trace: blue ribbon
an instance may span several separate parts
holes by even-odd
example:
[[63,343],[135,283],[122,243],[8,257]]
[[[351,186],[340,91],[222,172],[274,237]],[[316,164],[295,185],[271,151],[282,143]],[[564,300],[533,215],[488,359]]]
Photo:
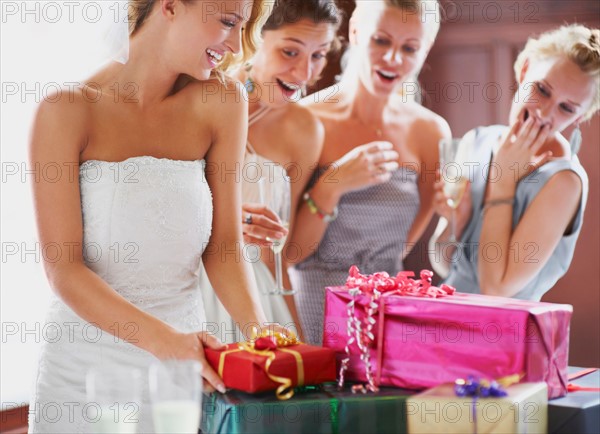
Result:
[[467,380],[461,379],[456,379],[454,389],[456,396],[461,397],[472,397],[472,416],[474,424],[474,433],[477,434],[477,423],[476,404],[477,398],[500,397],[507,396],[507,392],[495,381],[490,382],[483,380],[478,380],[471,376]]

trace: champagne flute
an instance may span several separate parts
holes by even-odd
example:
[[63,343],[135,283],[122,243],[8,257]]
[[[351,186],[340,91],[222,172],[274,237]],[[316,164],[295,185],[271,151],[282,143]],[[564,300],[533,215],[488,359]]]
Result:
[[456,210],[459,205],[466,190],[467,184],[467,180],[463,175],[463,168],[462,164],[465,159],[465,151],[464,140],[455,138],[449,139],[444,138],[440,140],[439,145],[441,171],[444,182],[443,190],[446,197],[448,206],[451,208],[450,227],[450,232],[449,243],[455,243],[458,241],[456,237]]
[[133,368],[127,368],[113,365],[104,367],[97,367],[90,369],[86,376],[86,391],[88,403],[86,417],[92,424],[92,431],[99,434],[111,434],[115,433],[122,434],[136,434],[140,416],[141,404],[142,374],[140,370]]
[[[291,211],[291,191],[290,178],[283,173],[279,181],[269,182],[264,178],[259,182],[261,203],[267,205],[279,218],[280,222],[286,229],[289,228],[289,223]],[[276,287],[268,291],[268,295],[293,295],[296,291],[284,289],[283,285],[282,252],[288,235],[286,235],[279,239],[268,240],[272,242],[271,248],[275,257],[275,269]]]
[[201,372],[201,364],[195,360],[170,360],[155,363],[150,367],[149,374],[150,395],[152,402],[152,412],[154,423],[154,433],[184,433],[197,434],[200,426],[202,381]]

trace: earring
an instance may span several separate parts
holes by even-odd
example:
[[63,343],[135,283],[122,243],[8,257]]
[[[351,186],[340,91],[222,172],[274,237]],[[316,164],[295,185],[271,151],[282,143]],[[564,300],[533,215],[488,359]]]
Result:
[[571,148],[573,155],[575,155],[578,153],[581,146],[582,140],[582,135],[579,123],[577,123],[571,135],[569,140]]
[[252,93],[255,89],[255,84],[250,75],[248,77],[245,82],[244,85],[248,93]]
[[256,87],[251,75],[252,65],[251,63],[247,63],[244,69],[247,74],[247,78],[245,82],[244,81],[244,85],[248,93],[252,93],[255,89],[255,87]]

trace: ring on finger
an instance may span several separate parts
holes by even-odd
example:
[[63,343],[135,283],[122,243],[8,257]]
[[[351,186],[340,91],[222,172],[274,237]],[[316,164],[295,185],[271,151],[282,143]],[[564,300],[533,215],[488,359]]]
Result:
[[248,213],[245,217],[244,219],[244,223],[251,225],[253,223],[252,220],[252,214]]

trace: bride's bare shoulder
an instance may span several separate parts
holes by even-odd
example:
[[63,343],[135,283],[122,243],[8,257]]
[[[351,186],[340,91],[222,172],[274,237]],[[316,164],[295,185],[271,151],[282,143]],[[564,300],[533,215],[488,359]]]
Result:
[[52,93],[46,94],[38,106],[33,121],[31,139],[32,152],[45,148],[49,152],[65,152],[74,156],[79,154],[86,146],[90,125],[92,103],[98,101],[99,90],[95,89],[90,89],[84,86],[57,88]]

